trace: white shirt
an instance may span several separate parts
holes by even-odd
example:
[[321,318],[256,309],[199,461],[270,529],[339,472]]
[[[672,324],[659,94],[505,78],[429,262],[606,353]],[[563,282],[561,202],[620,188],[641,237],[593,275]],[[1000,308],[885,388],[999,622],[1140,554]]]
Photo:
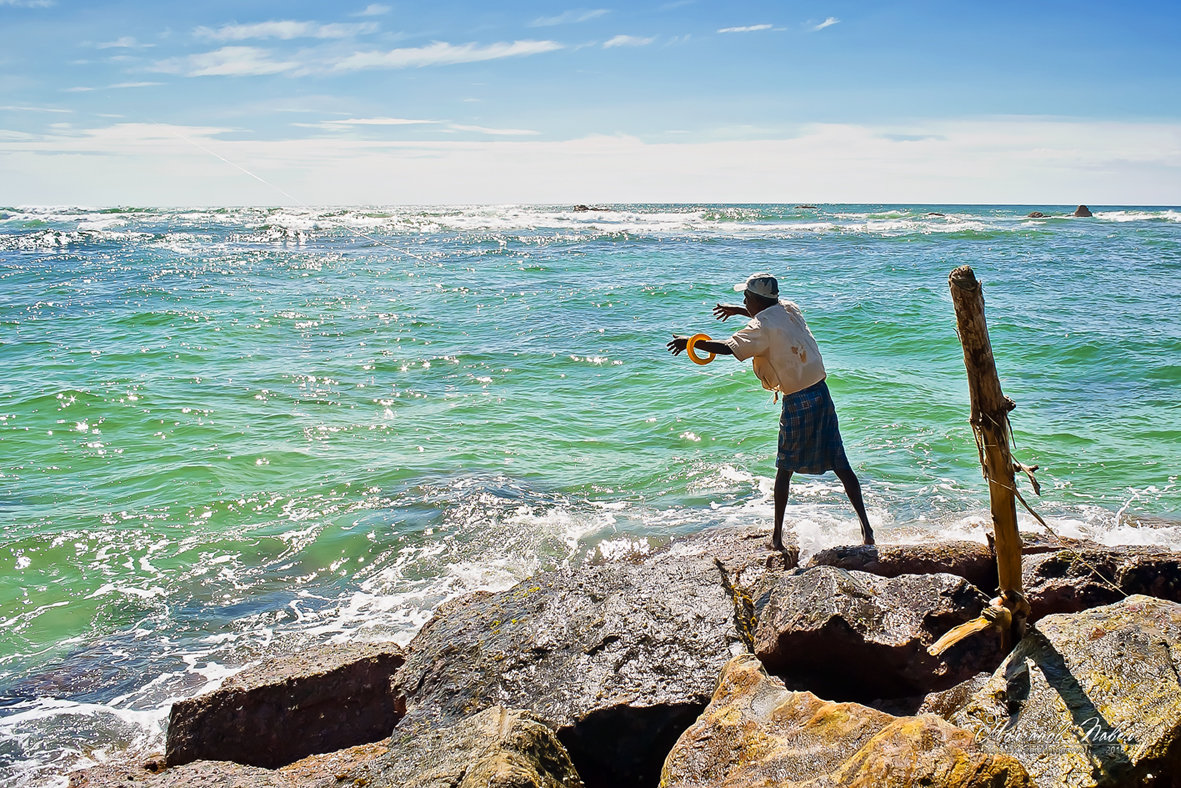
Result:
[[731,349],[738,360],[753,358],[753,370],[765,389],[785,394],[792,394],[824,380],[826,373],[820,352],[798,306],[791,301],[781,300],[777,305],[766,308],[753,317],[747,326],[724,341]]

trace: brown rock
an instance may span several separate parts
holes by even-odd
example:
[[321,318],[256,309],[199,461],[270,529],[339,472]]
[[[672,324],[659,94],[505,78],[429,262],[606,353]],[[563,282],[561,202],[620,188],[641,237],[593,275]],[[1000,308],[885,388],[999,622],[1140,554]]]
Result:
[[1181,603],[1181,553],[1150,547],[1110,547],[1094,545],[1075,549],[1064,549],[1049,553],[1028,555],[1023,560],[1023,585],[1032,609],[1031,621],[1054,613],[1072,613],[1115,602],[1128,595],[1142,594]]
[[1039,621],[986,683],[952,719],[955,723],[973,732],[987,751],[1008,753],[1019,759],[1039,785],[1087,788],[1138,786],[1178,786],[1181,777],[1181,605],[1145,596],[1134,596],[1118,603],[1070,615],[1050,615]]
[[940,657],[930,656],[925,649],[954,626],[977,617],[989,599],[963,578],[949,574],[905,575],[892,579],[823,565],[782,579],[761,615],[755,633],[755,652],[771,672],[784,678],[792,688],[810,690],[826,698],[870,703],[884,699],[914,698],[913,709],[927,693],[948,688],[981,671],[991,671],[1004,657],[998,638],[987,632],[952,647]]
[[330,753],[310,756],[275,771],[223,761],[197,761],[155,773],[139,768],[103,766],[70,776],[70,788],[118,788],[128,786],[147,788],[336,788],[340,786],[387,786],[403,788],[583,788],[566,752],[551,730],[527,713],[493,707],[449,727],[398,731],[390,739]]
[[551,729],[527,712],[493,706],[456,724],[439,728],[399,728],[389,740],[389,752],[344,769],[325,770],[315,757],[306,764],[293,764],[283,770],[293,775],[308,771],[334,775],[332,786],[339,784],[367,786],[402,786],[420,788],[582,788],[582,783],[565,749]]
[[986,544],[962,541],[917,544],[844,546],[831,548],[815,553],[807,566],[829,566],[866,572],[886,577],[896,577],[907,574],[926,574],[947,573],[962,577],[985,592],[993,592],[997,587],[997,570],[995,557]]
[[1092,217],[1093,215],[1086,205],[1079,205],[1073,213],[1073,216],[1078,217]]
[[173,767],[197,760],[230,761],[273,769],[313,753],[327,752],[387,737],[401,716],[389,687],[391,677],[404,660],[400,647],[388,642],[339,646],[323,646],[268,661],[229,678],[217,691],[176,703],[172,709],[168,726],[166,762]]
[[766,673],[755,657],[739,656],[727,663],[717,689],[704,713],[679,739],[664,763],[660,788],[703,788],[707,786],[799,788],[850,786],[884,788],[921,785],[954,787],[1023,788],[1033,785],[1021,765],[1008,756],[984,754],[975,747],[971,735],[934,716],[896,717],[859,704],[826,702],[809,692],[793,692]]
[[180,766],[155,772],[138,767],[106,765],[70,774],[68,784],[70,788],[306,788],[283,773],[262,768],[221,761],[197,761]]
[[1027,213],[1027,218],[1047,218],[1045,214],[1039,211],[1034,211],[1028,214]]
[[653,785],[667,749],[707,704],[722,665],[735,653],[749,651],[750,616],[713,556],[661,553],[638,563],[619,563],[542,574],[504,592],[454,608],[431,621],[409,646],[406,665],[396,674],[395,691],[407,700],[408,716],[399,727],[424,721],[446,722],[498,703],[528,709],[556,730],[588,786]]

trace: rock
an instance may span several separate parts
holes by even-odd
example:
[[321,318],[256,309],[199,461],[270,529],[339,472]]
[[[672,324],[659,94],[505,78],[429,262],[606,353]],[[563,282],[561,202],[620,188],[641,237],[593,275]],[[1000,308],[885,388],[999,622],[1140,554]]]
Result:
[[103,765],[70,774],[68,782],[68,788],[126,788],[131,785],[137,788],[305,788],[284,774],[264,768],[223,761],[207,761],[203,760],[156,772],[132,766]]
[[945,214],[937,212],[928,212],[925,216],[932,217],[945,217]]
[[997,572],[995,556],[985,544],[962,541],[917,544],[840,546],[823,550],[813,555],[807,566],[829,566],[866,572],[885,577],[896,577],[907,574],[925,574],[946,573],[961,576],[985,592],[993,592],[997,587]]
[[929,656],[925,648],[955,626],[977,617],[989,599],[962,577],[946,574],[908,575],[892,578],[820,565],[781,580],[758,622],[755,634],[755,652],[771,672],[784,678],[793,689],[807,689],[825,698],[869,703],[885,699],[914,698],[913,710],[927,693],[948,688],[979,672],[992,670],[1003,658],[999,638],[987,632],[957,644],[940,657]]
[[1028,555],[1023,558],[1023,585],[1032,610],[1031,621],[1054,613],[1072,613],[1118,601],[1126,595],[1143,594],[1181,603],[1181,553],[1150,547],[1110,547],[1094,545],[1075,549],[1064,549],[1049,553]]
[[1047,616],[1037,623],[986,684],[952,720],[975,734],[986,750],[1007,752],[1020,760],[1039,785],[1075,788],[1110,786],[1177,786],[1181,769],[1181,605],[1137,594],[1118,603],[1074,614]]
[[714,560],[723,572],[723,581],[742,602],[749,600],[756,617],[765,605],[771,590],[780,578],[798,566],[799,548],[791,545],[783,552],[770,550],[768,529],[747,527],[714,527],[672,541],[656,554],[652,561],[660,561],[660,555],[705,557]]
[[826,702],[809,692],[789,692],[782,682],[768,676],[755,657],[738,655],[726,665],[710,704],[700,718],[681,736],[666,759],[661,775],[660,788],[702,788],[706,786],[800,788],[850,786],[885,788],[893,786],[976,786],[992,788],[1023,788],[1033,785],[1022,766],[1010,756],[980,753],[969,734],[932,715],[898,718],[859,704]]
[[814,210],[818,207],[814,205],[797,205],[793,207],[796,209],[810,209]]
[[1046,214],[1039,211],[1034,211],[1028,214],[1027,213],[1027,218],[1047,218]]
[[578,212],[585,212],[590,210],[589,206],[584,204],[574,205],[573,211]]
[[638,563],[619,563],[541,574],[507,591],[459,605],[431,620],[409,646],[406,663],[394,681],[395,692],[405,700],[409,715],[399,726],[453,720],[495,704],[528,709],[556,730],[587,785],[654,785],[664,753],[707,704],[722,666],[732,655],[749,651],[751,625],[747,610],[712,557],[661,553]]
[[1079,205],[1073,213],[1073,216],[1078,217],[1092,217],[1093,215],[1086,205]]
[[928,694],[924,699],[916,713],[920,714],[927,713],[934,714],[949,721],[990,679],[992,674],[982,672],[948,689]]
[[71,775],[70,788],[117,788],[130,785],[156,788],[335,788],[340,785],[438,788],[583,788],[566,752],[551,730],[527,713],[493,707],[449,727],[400,731],[387,740],[309,757],[274,771],[225,761],[197,761],[155,773],[140,769],[104,766]]
[[453,725],[437,728],[400,727],[390,739],[388,752],[341,770],[325,770],[316,757],[290,766],[283,770],[294,777],[306,772],[334,775],[331,785],[402,786],[420,788],[582,788],[582,783],[565,749],[548,726],[529,713],[493,706]]
[[166,763],[173,767],[197,760],[220,760],[273,769],[313,753],[327,752],[388,737],[401,715],[389,687],[391,678],[404,659],[400,648],[390,642],[337,646],[322,646],[265,662],[231,677],[217,691],[173,704],[167,732]]

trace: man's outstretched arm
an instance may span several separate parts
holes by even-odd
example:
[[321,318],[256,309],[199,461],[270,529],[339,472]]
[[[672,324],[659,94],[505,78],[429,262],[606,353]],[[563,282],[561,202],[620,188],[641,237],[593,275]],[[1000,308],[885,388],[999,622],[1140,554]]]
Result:
[[732,316],[752,317],[751,316],[745,306],[739,305],[730,305],[718,303],[713,310],[714,318],[724,321]]
[[[733,352],[729,345],[719,341],[706,341],[702,340],[695,343],[695,350],[705,353],[714,353],[718,355],[733,355]],[[674,355],[678,355],[686,349],[687,343],[690,337],[682,335],[674,335],[674,339],[667,344],[668,350]]]

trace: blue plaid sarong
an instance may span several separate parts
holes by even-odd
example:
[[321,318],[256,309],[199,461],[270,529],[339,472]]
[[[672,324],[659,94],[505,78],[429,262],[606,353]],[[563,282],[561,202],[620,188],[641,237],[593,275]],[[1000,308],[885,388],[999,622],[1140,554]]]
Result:
[[840,434],[835,408],[825,380],[783,398],[783,407],[780,422],[776,468],[808,474],[821,474],[829,470],[841,469],[849,466]]

